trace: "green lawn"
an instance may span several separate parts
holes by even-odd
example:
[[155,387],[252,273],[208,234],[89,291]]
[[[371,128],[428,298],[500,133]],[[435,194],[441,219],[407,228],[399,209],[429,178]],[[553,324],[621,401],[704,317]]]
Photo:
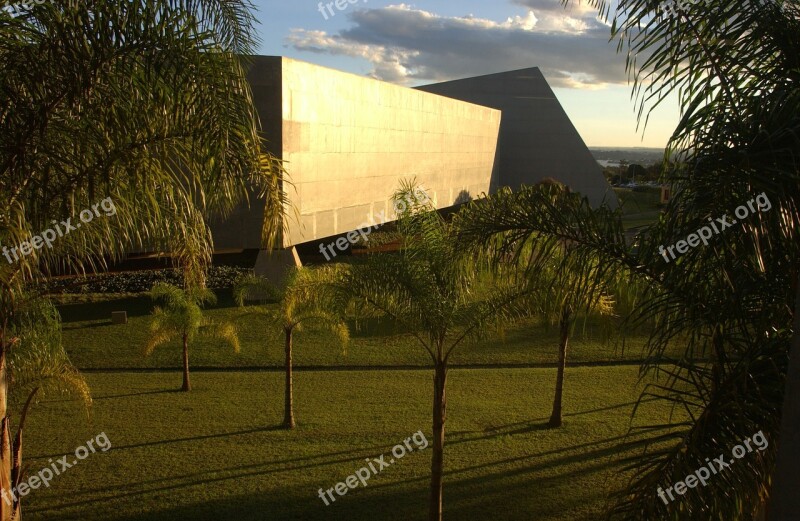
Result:
[[[268,372],[194,373],[192,393],[174,393],[180,384],[180,373],[100,373],[87,375],[96,399],[90,426],[73,403],[47,402],[35,407],[26,430],[25,459],[30,475],[104,431],[114,447],[108,452],[94,454],[52,481],[50,488],[34,490],[24,500],[26,519],[169,520],[421,520],[426,518],[430,449],[409,454],[327,508],[317,495],[318,488],[330,488],[365,464],[365,458],[375,458],[421,429],[430,440],[431,374],[427,371],[303,371],[296,373],[296,411],[299,427],[291,433],[276,428],[282,417],[282,375]],[[609,493],[624,477],[619,458],[636,450],[625,436],[633,401],[637,398],[637,367],[569,368],[566,380],[565,425],[557,431],[543,428],[550,410],[555,372],[549,369],[453,370],[449,382],[449,415],[446,454],[445,519],[455,520],[595,520]],[[647,405],[638,420],[662,421],[666,411]]]
[[[170,368],[181,366],[179,345],[159,347],[149,359],[142,358],[141,351],[149,330],[151,303],[145,296],[105,302],[67,305],[60,308],[64,319],[64,344],[73,362],[80,368]],[[425,352],[411,335],[399,334],[390,327],[376,323],[362,323],[358,330],[354,329],[346,354],[327,333],[308,331],[299,333],[295,340],[294,362],[299,365],[348,366],[425,365],[429,363]],[[218,307],[208,311],[208,316],[220,320],[230,320],[236,322],[241,342],[241,354],[235,355],[229,348],[201,338],[190,348],[191,364],[200,367],[278,367],[283,365],[283,334],[259,316],[246,315],[223,294]],[[452,358],[455,364],[522,364],[553,363],[557,361],[558,332],[556,327],[547,328],[530,321],[508,329],[502,337],[495,335],[481,343],[463,346]],[[623,345],[619,340],[599,341],[603,336],[601,328],[594,322],[585,326],[579,325],[570,344],[569,359],[571,363],[641,359],[645,336],[631,336]],[[109,318],[111,310],[126,310],[129,314],[129,323],[125,325],[112,325]]]
[[[59,401],[37,404],[26,428],[25,461],[30,475],[104,431],[114,449],[93,455],[54,479],[50,488],[34,490],[24,501],[25,519],[150,520],[405,520],[426,519],[431,448],[410,454],[327,507],[316,493],[331,487],[421,429],[430,440],[431,371],[402,369],[346,370],[346,366],[421,366],[428,362],[412,339],[378,322],[360,324],[345,355],[330,337],[309,330],[296,336],[294,364],[320,368],[295,372],[295,398],[298,429],[291,433],[278,428],[283,415],[283,375],[277,371],[249,370],[245,368],[279,368],[283,362],[282,337],[273,329],[265,341],[263,321],[233,306],[229,294],[222,293],[219,305],[207,312],[212,318],[236,320],[242,342],[241,355],[202,339],[190,348],[194,367],[227,368],[225,372],[193,371],[191,393],[174,392],[181,386],[179,345],[162,347],[146,360],[139,354],[148,330],[151,301],[135,296],[61,306],[65,345],[74,363],[84,369],[95,398],[90,425],[74,403]],[[609,496],[626,478],[621,460],[642,448],[626,435],[634,402],[639,396],[638,366],[568,367],[563,428],[547,429],[556,372],[550,368],[471,368],[450,371],[446,459],[445,518],[452,520],[596,520]],[[555,363],[558,331],[528,321],[478,345],[468,345],[452,360],[459,365]],[[568,350],[570,363],[639,359],[643,336],[628,338],[624,352],[617,343],[598,341],[603,335],[596,323],[577,330]],[[649,402],[640,411],[637,423],[663,423],[670,412]],[[128,310],[128,325],[110,325],[111,310]],[[131,372],[127,369],[168,368],[166,372]]]
[[614,188],[623,209],[623,223],[626,229],[634,228],[649,225],[655,223],[658,219],[661,213],[662,207],[660,204],[660,188],[649,188],[645,191],[635,191],[625,188]]

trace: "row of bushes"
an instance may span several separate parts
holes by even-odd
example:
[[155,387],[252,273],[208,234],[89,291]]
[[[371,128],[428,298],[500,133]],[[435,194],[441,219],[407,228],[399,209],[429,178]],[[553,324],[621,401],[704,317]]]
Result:
[[[52,294],[118,293],[140,293],[149,291],[155,283],[163,282],[181,287],[183,283],[183,277],[181,271],[174,269],[153,270],[102,274],[54,279],[49,280],[36,288],[41,292]],[[235,279],[240,275],[252,271],[247,268],[224,266],[214,266],[209,269],[207,281],[207,286],[211,289],[223,289],[232,287]]]

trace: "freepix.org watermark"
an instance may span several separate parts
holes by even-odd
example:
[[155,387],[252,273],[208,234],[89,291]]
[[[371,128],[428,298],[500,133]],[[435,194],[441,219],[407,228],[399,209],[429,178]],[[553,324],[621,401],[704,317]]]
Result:
[[82,223],[89,223],[96,217],[100,217],[101,213],[98,208],[103,209],[103,215],[107,217],[116,215],[116,208],[113,200],[109,197],[96,204],[92,205],[90,209],[84,209],[79,214],[80,221],[72,225],[72,217],[60,222],[53,220],[54,228],[49,228],[14,247],[10,248],[4,245],[2,249],[2,254],[10,264],[19,260],[21,256],[27,256],[46,245],[48,248],[52,248],[52,244],[58,239],[81,227]]
[[[329,506],[331,502],[335,502],[334,491],[339,496],[344,496],[351,489],[355,489],[360,483],[363,487],[367,487],[367,481],[373,476],[381,472],[409,453],[427,448],[429,444],[427,439],[421,430],[405,440],[401,443],[394,446],[391,451],[391,457],[386,461],[387,455],[385,454],[375,458],[368,458],[365,460],[369,465],[359,469],[353,474],[349,476],[342,482],[337,483],[334,487],[324,490],[321,487],[317,493],[326,506]],[[410,444],[413,440],[414,447]]]
[[[370,233],[378,227],[390,221],[393,216],[387,216],[385,209],[376,214],[377,221],[370,216],[370,220],[360,224],[356,230],[350,232],[345,236],[339,238],[334,242],[327,244],[320,244],[319,250],[328,262],[339,254],[336,251],[343,252],[358,241],[359,235],[365,242]],[[426,204],[431,201],[430,197],[424,187],[415,188],[413,196],[408,196],[404,199],[394,200],[393,204],[395,216],[404,213],[406,209],[416,204]]]
[[98,448],[102,452],[106,452],[112,447],[111,443],[104,431],[103,432],[86,442],[85,446],[81,446],[75,449],[74,454],[74,459],[70,459],[70,455],[65,455],[54,462],[52,458],[49,460],[50,466],[44,468],[34,475],[29,476],[28,479],[20,483],[15,487],[11,489],[10,493],[3,488],[0,494],[5,502],[11,507],[12,502],[18,502],[20,497],[24,497],[32,490],[38,489],[43,485],[49,488],[51,480],[88,457],[90,453],[96,453]]
[[[657,6],[658,14],[664,16],[679,17],[685,14],[692,8],[696,6],[700,6],[706,10],[712,8],[714,4],[709,0],[665,0]],[[771,6],[775,6],[783,11],[787,11],[787,4],[786,0],[761,0],[761,4],[766,7]]]
[[[686,240],[681,240],[669,247],[660,246],[659,251],[667,263],[677,258],[673,250],[677,250],[678,254],[686,253],[689,249],[697,246],[702,242],[706,247],[712,237],[721,233],[739,222],[737,219],[730,219],[727,215],[715,220],[709,219],[709,225],[703,227],[687,237]],[[745,219],[751,215],[756,213],[757,209],[763,213],[771,209],[772,205],[765,193],[762,193],[755,198],[736,208],[735,215],[739,220]]]
[[[684,495],[688,489],[697,487],[698,485],[705,486],[710,478],[731,466],[736,460],[741,459],[746,455],[753,452],[754,448],[751,444],[751,440],[755,445],[755,449],[759,451],[765,450],[770,444],[761,430],[750,438],[745,439],[741,445],[737,445],[733,447],[732,452],[734,459],[727,461],[722,453],[712,461],[710,458],[706,458],[707,465],[701,467],[692,474],[688,475],[683,481],[679,481],[664,490],[659,486],[656,493],[666,506],[670,501],[674,501],[673,491],[679,495]],[[666,496],[670,496],[668,501]]]
[[[330,14],[330,17],[334,17],[336,13],[334,12],[333,7],[335,6],[338,11],[343,11],[347,9],[350,4],[355,4],[362,0],[337,0],[329,2],[319,2],[318,7],[318,11],[321,13],[325,20],[328,20]],[[369,0],[363,0],[365,3]]]
[[0,9],[9,13],[12,18],[19,16],[25,12],[31,10],[34,5],[38,4],[40,5],[44,3],[49,0],[24,0],[14,4],[9,4],[5,5]]

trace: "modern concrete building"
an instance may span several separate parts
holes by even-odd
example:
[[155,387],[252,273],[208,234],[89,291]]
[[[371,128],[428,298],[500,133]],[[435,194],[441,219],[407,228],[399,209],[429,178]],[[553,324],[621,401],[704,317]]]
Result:
[[523,184],[532,185],[546,178],[553,178],[588,197],[592,204],[598,205],[605,201],[614,208],[617,204],[617,198],[603,176],[601,168],[595,160],[538,68],[534,67],[520,70],[482,76],[417,87],[420,90],[501,110],[503,114],[497,156],[497,170],[499,177],[493,180],[493,188],[505,185],[517,190]]
[[[402,180],[416,178],[439,209],[489,192],[496,151],[501,114],[498,110],[415,90],[282,57],[256,57],[249,74],[255,101],[271,152],[284,161],[291,183],[283,188],[297,214],[297,219],[290,218],[282,246],[287,247],[351,231],[370,222],[389,222],[395,218],[389,199]],[[248,210],[242,208],[224,223],[213,225],[215,248],[260,248],[261,207],[256,203]]]
[[[402,180],[416,178],[440,210],[464,202],[502,186],[517,187],[551,177],[588,196],[593,203],[617,203],[598,166],[538,69],[534,68],[437,84],[411,89],[282,57],[256,57],[248,74],[270,152],[283,160],[292,184],[283,187],[293,208],[282,242],[285,251],[268,261],[262,251],[256,268],[263,271],[270,265],[300,262],[293,246],[349,232],[369,223],[382,223],[394,219],[389,199]],[[263,201],[253,201],[249,209],[242,207],[223,223],[212,223],[216,250],[260,249]]]

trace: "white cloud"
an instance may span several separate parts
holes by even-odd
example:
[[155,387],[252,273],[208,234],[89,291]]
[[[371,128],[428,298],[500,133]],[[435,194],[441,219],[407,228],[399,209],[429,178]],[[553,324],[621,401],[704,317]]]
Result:
[[513,16],[502,22],[470,16],[447,17],[402,4],[376,9],[360,9],[348,13],[350,27],[335,34],[294,28],[286,40],[287,44],[300,51],[341,55],[364,59],[372,64],[371,77],[402,84],[440,81],[536,66],[540,68],[553,87],[598,88],[610,83],[626,83],[623,58],[616,54],[616,46],[609,43],[609,27],[597,20],[595,11],[585,5],[564,9],[557,0],[514,0],[515,3],[528,9],[524,15]]

